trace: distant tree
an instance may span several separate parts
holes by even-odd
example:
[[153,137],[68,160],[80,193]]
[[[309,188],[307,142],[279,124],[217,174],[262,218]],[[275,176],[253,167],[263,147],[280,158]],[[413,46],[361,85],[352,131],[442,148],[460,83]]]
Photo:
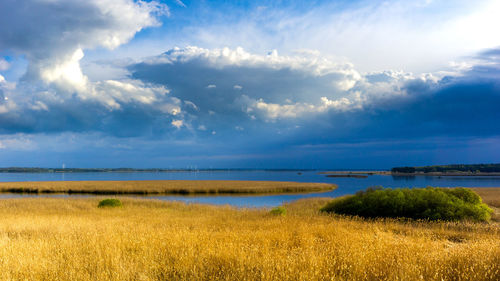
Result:
[[415,167],[395,167],[394,169],[393,167],[391,171],[395,173],[415,173],[416,170]]

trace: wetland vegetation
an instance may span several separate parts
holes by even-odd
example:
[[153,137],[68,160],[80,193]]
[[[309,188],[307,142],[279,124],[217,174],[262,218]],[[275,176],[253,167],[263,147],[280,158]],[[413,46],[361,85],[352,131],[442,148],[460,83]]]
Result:
[[500,275],[500,229],[498,223],[408,221],[391,219],[365,219],[323,213],[318,210],[332,198],[318,198],[304,199],[286,204],[287,216],[271,215],[269,208],[250,209],[137,199],[122,198],[122,208],[97,208],[99,197],[87,198],[32,198],[0,200],[0,279],[5,280],[497,280]]
[[236,181],[214,180],[148,180],[146,181],[64,181],[42,182],[0,182],[0,192],[19,193],[63,193],[72,194],[117,195],[123,194],[136,195],[171,194],[187,195],[214,194],[255,194],[278,193],[290,193],[313,192],[327,191],[335,189],[337,186],[333,184],[319,183],[284,182],[278,181]]
[[[391,218],[365,218],[321,212],[335,198],[309,198],[291,202],[275,208],[239,208],[122,197],[116,198],[93,196],[85,198],[28,198],[0,200],[0,280],[498,280],[500,273],[500,218],[494,216],[490,222],[397,219]],[[500,188],[474,188],[485,203],[499,206]],[[454,192],[473,201],[478,199],[462,189]],[[103,205],[121,206],[117,208],[102,208]]]

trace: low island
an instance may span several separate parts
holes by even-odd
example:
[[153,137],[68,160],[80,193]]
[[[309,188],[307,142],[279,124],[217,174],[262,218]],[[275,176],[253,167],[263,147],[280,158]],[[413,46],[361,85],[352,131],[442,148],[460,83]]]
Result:
[[255,194],[278,193],[293,193],[316,192],[333,190],[337,188],[336,184],[269,181],[246,181],[224,180],[147,180],[143,181],[52,181],[30,182],[0,182],[0,192],[9,193],[55,193],[78,194],[111,195],[159,195],[170,194],[187,195],[218,194]]

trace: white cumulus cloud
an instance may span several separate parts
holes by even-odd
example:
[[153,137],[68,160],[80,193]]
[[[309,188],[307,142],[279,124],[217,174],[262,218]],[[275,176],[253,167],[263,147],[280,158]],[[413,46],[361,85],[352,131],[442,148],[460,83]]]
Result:
[[9,27],[0,29],[0,49],[12,51],[16,54],[24,55],[29,63],[25,79],[34,83],[41,81],[47,85],[56,87],[58,91],[67,92],[71,94],[75,92],[84,99],[89,99],[96,96],[93,90],[100,85],[90,85],[80,66],[80,61],[83,57],[85,49],[103,47],[112,49],[127,42],[138,32],[147,27],[160,25],[156,15],[168,13],[167,7],[155,1],[150,2],[126,0],[82,0],[68,1],[58,0],[46,1],[28,0],[19,2],[9,1],[1,1],[0,6],[0,26]]

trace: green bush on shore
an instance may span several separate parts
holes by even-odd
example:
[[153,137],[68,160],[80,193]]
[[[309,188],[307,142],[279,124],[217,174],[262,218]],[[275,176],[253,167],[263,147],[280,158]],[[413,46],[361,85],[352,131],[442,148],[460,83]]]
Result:
[[108,207],[122,207],[122,202],[120,200],[116,199],[103,199],[105,200],[101,200],[98,205],[99,208]]
[[286,216],[287,212],[286,208],[282,206],[279,206],[274,208],[269,212],[273,215],[282,216]]
[[461,188],[435,188],[431,187],[423,188],[399,188],[395,189],[378,187],[380,188],[369,188],[365,191],[360,191],[354,195],[336,199],[326,205],[320,211],[349,215],[354,215],[367,218],[384,217],[395,218],[402,217],[416,219],[443,220],[455,221],[459,220],[488,221],[491,217],[492,210],[486,205],[476,193],[469,189]]

